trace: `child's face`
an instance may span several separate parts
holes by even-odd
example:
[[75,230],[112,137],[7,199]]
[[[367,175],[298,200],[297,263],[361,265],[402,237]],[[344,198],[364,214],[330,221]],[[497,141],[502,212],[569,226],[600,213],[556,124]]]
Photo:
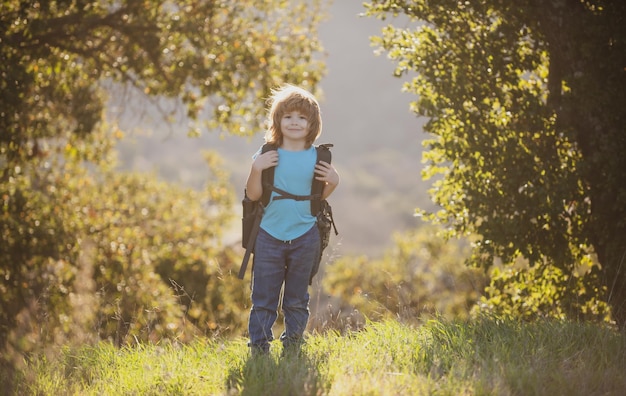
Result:
[[284,139],[295,140],[306,140],[308,132],[308,120],[306,116],[298,111],[296,110],[286,113],[282,117],[280,126],[282,134]]

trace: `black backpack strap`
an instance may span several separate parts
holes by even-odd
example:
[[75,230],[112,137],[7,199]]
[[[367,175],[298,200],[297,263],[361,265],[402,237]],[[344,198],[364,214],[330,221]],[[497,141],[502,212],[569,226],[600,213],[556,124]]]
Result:
[[263,187],[278,193],[278,195],[273,197],[273,200],[290,199],[298,201],[313,200],[322,198],[320,194],[302,195],[297,195],[293,194],[281,189],[274,186],[267,185]]
[[[272,190],[265,187],[268,186],[273,186],[274,182],[274,178],[275,166],[264,170],[263,169],[262,175],[263,195],[262,193],[261,201],[264,206],[268,205],[270,201]],[[277,150],[277,146],[269,143],[265,143],[262,147],[261,154],[273,150]]]
[[239,279],[244,279],[245,274],[250,257],[253,251],[257,236],[260,228],[260,224],[264,213],[264,209],[263,205],[259,202],[259,206],[256,212],[255,217],[250,233],[247,244],[246,249],[238,275]]
[[[319,197],[316,199],[311,199],[311,215],[316,216],[321,210],[321,198],[325,183],[314,178],[312,184],[311,195]],[[321,160],[330,164],[332,159],[332,155],[330,149],[334,144],[321,144],[316,146],[317,156],[317,162],[318,164]]]

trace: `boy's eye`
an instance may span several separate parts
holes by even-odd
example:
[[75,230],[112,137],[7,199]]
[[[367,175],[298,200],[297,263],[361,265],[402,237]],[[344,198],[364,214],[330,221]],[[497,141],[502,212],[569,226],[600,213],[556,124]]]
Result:
[[308,119],[305,115],[301,114],[285,114],[283,117],[283,119],[286,119],[297,118],[301,120],[308,120]]

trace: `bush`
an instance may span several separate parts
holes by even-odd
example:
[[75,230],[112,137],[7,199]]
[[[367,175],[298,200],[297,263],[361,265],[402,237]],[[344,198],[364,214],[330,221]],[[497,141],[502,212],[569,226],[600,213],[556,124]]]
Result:
[[[164,337],[188,340],[199,334],[205,335],[243,330],[246,316],[243,311],[246,288],[231,273],[238,260],[238,252],[221,244],[222,232],[233,218],[233,194],[226,181],[229,176],[219,171],[219,159],[214,155],[206,155],[210,173],[207,188],[201,192],[158,181],[154,175],[115,172],[111,163],[84,163],[85,156],[76,155],[72,142],[68,140],[54,162],[52,155],[31,167],[19,169],[21,174],[0,182],[0,194],[3,198],[0,253],[0,339],[8,340],[5,349],[9,352],[28,352],[54,344],[108,339],[119,345],[141,341],[157,341]],[[96,141],[105,142],[103,131]]]
[[346,306],[352,306],[369,319],[376,320],[391,317],[398,317],[404,320],[412,321],[425,315],[455,318],[467,318],[471,308],[478,299],[486,283],[486,277],[478,270],[465,266],[464,260],[468,253],[467,244],[461,241],[447,241],[438,235],[436,227],[425,226],[416,230],[395,236],[395,246],[384,254],[383,259],[371,260],[364,256],[342,258],[327,268],[323,284],[327,292],[340,298]]
[[600,299],[605,293],[597,279],[596,274],[593,270],[597,265],[589,255],[586,260],[575,266],[575,270],[569,274],[565,273],[560,269],[546,262],[531,267],[526,260],[519,259],[516,263],[505,265],[495,265],[490,272],[490,283],[485,289],[485,294],[473,310],[473,314],[479,315],[487,313],[501,317],[512,318],[527,321],[532,321],[543,318],[577,320],[575,321],[610,322],[610,308],[606,302]]

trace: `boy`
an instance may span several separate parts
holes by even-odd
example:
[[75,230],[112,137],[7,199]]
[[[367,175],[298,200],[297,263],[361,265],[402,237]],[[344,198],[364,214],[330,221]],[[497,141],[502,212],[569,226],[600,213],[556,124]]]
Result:
[[[265,211],[255,245],[253,264],[252,305],[249,321],[250,345],[253,354],[266,354],[273,339],[272,327],[276,320],[281,291],[283,287],[282,308],[285,320],[285,330],[280,337],[285,351],[299,348],[309,317],[308,305],[309,301],[308,287],[310,276],[320,256],[320,238],[315,215],[311,213],[310,200],[300,201],[292,199],[274,199],[277,192],[273,192]],[[268,117],[269,127],[265,135],[265,142],[275,145],[278,149],[261,153],[260,149],[255,155],[246,184],[246,195],[253,201],[260,199],[263,193],[262,171],[275,166],[274,186],[295,195],[310,195],[313,178],[323,182],[322,199],[326,199],[339,184],[339,175],[332,165],[323,161],[316,165],[317,154],[313,142],[321,135],[322,123],[319,104],[312,94],[305,90],[291,85],[287,85],[272,92]]]

